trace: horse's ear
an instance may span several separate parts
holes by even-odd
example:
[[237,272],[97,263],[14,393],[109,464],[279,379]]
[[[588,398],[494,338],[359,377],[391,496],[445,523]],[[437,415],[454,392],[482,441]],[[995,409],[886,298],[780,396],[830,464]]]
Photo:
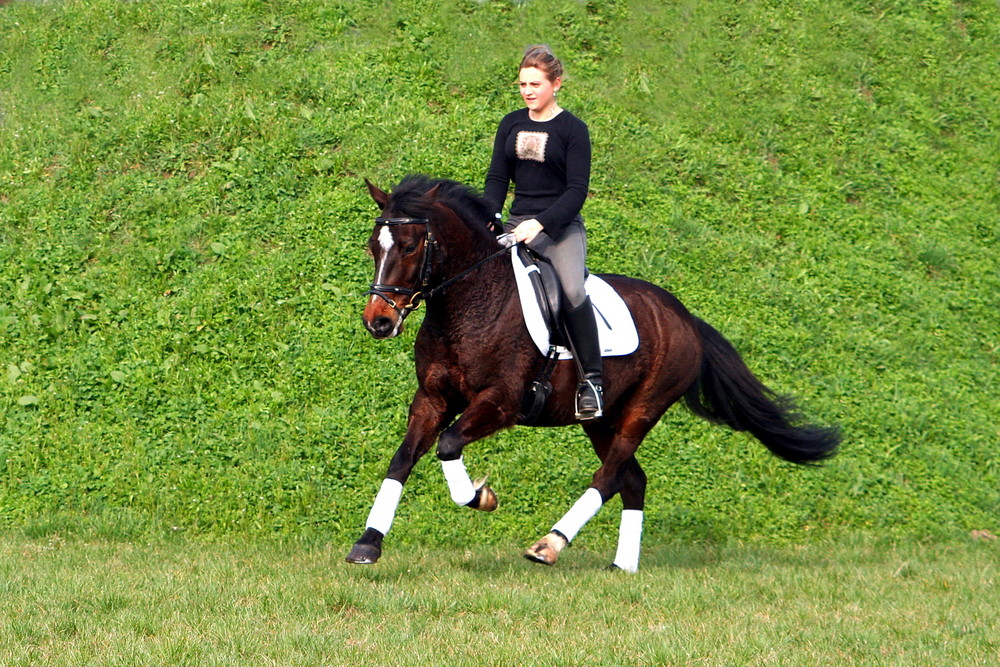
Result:
[[388,204],[389,195],[365,178],[365,183],[372,198],[382,209]]
[[441,183],[437,183],[429,190],[422,196],[425,201],[430,201],[435,200],[441,188]]

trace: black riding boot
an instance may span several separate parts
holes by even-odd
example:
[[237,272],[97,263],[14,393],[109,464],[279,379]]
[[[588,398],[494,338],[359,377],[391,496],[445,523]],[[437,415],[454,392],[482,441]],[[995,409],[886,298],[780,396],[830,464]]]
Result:
[[578,308],[568,308],[564,310],[563,319],[570,338],[571,348],[578,361],[583,374],[576,396],[576,418],[581,421],[595,419],[603,416],[602,370],[603,366],[597,326],[590,299],[588,296]]

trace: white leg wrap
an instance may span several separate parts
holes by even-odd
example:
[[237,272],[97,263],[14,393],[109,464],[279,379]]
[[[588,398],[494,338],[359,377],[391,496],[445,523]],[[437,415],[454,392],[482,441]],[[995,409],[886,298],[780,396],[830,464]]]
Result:
[[604,503],[599,491],[591,486],[552,529],[561,533],[571,542],[580,530],[597,512]]
[[643,510],[623,510],[622,512],[617,552],[613,564],[625,571],[637,573],[639,560],[643,518]]
[[452,500],[457,504],[461,506],[466,505],[473,500],[476,494],[473,484],[468,474],[462,456],[457,459],[448,461],[441,461],[442,469],[449,488]]
[[368,517],[366,526],[377,530],[384,535],[387,535],[391,526],[400,500],[403,487],[400,482],[387,478],[383,482],[373,504],[372,508]]

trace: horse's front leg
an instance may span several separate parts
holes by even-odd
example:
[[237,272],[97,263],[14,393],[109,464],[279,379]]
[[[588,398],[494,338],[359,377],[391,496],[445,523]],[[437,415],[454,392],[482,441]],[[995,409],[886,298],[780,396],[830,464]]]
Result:
[[448,412],[445,402],[439,398],[433,398],[422,390],[418,390],[411,405],[407,429],[403,441],[391,461],[386,477],[383,481],[367,519],[365,531],[352,548],[346,559],[350,563],[371,564],[376,562],[381,555],[383,538],[387,535],[394,519],[404,484],[416,463],[430,448],[444,426],[455,415]]
[[474,441],[488,436],[502,428],[514,425],[517,415],[505,410],[498,391],[488,390],[477,396],[463,412],[461,417],[451,426],[442,433],[438,443],[437,454],[453,500],[456,504],[484,511],[493,511],[498,506],[498,500],[493,490],[485,484],[485,478],[473,484],[467,472],[462,454],[465,446]]

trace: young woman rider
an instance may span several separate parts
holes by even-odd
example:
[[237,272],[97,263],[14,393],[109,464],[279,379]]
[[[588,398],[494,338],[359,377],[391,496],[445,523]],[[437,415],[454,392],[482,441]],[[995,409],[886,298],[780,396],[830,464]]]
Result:
[[507,231],[512,231],[515,238],[551,262],[560,279],[565,300],[562,316],[571,339],[572,348],[583,372],[577,394],[577,418],[583,421],[603,416],[602,362],[596,322],[589,298],[585,293],[586,233],[580,213],[588,193],[591,161],[591,147],[588,128],[584,122],[559,106],[556,95],[562,85],[563,66],[548,47],[539,45],[527,49],[520,64],[518,85],[525,107],[507,115],[500,121],[484,191],[485,197],[498,213],[502,210],[510,185],[514,183],[514,197],[511,205]]

